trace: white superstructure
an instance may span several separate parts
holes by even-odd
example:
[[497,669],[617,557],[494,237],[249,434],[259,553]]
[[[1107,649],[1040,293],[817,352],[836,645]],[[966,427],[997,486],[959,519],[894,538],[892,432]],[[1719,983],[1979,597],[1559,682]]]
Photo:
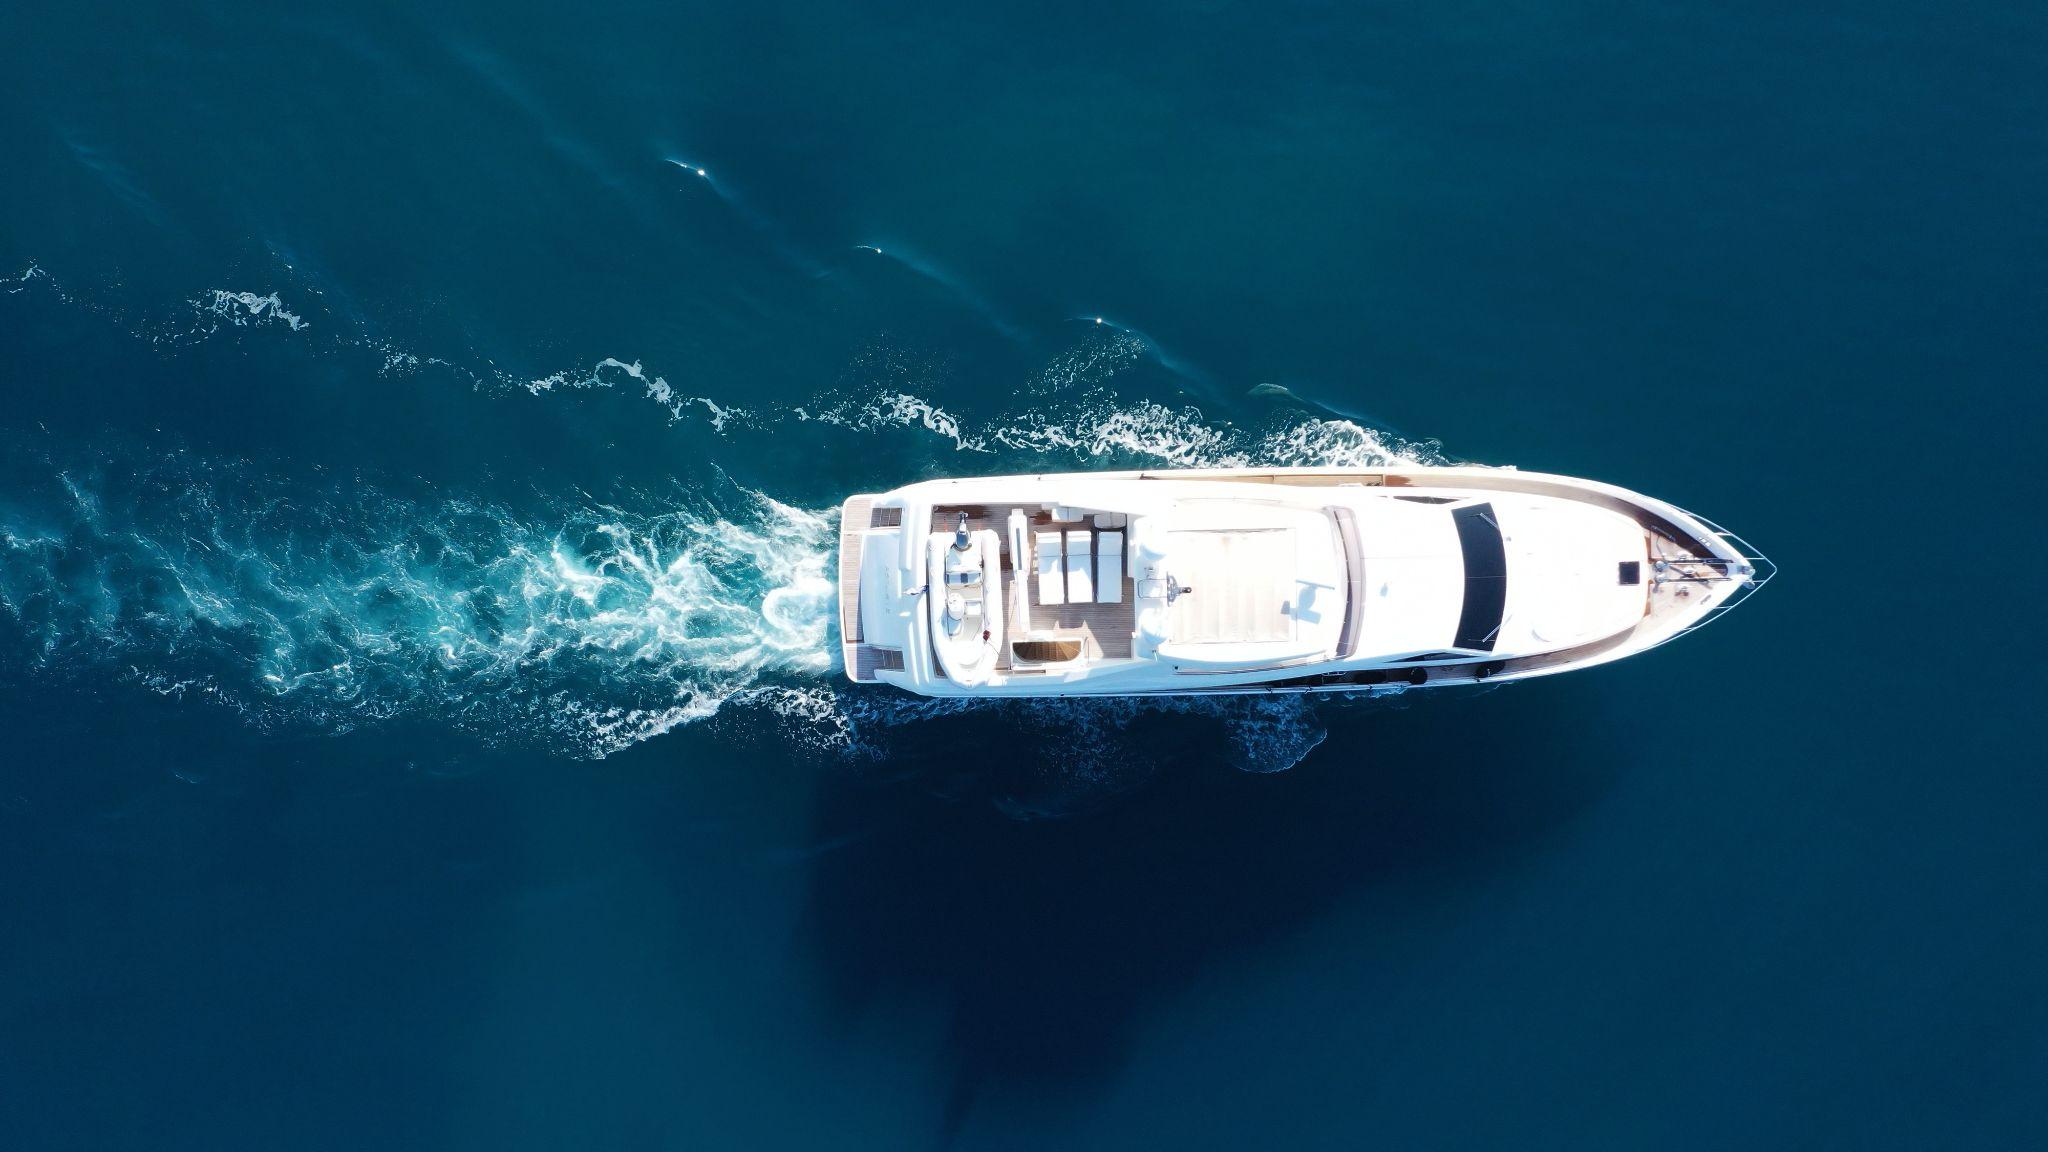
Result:
[[1061,474],[930,481],[846,501],[841,524],[840,617],[844,667],[854,681],[888,683],[927,695],[1014,696],[1340,690],[1514,679],[1600,663],[1652,647],[1709,619],[1761,585],[1775,570],[1736,536],[1674,506],[1601,483],[1500,469],[1412,467],[1368,470],[1253,469]]

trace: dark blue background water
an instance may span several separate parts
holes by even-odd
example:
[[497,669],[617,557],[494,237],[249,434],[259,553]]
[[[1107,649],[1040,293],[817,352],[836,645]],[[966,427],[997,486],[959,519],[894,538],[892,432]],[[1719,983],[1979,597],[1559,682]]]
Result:
[[[1008,11],[776,6],[367,7],[15,5],[0,29],[0,1137],[6,1148],[1111,1147],[2021,1147],[2047,1139],[2048,1026],[2036,471],[2048,346],[2048,28],[2034,5],[1070,5]],[[1347,704],[938,710],[846,687],[830,664],[830,518],[840,496],[938,474],[1171,463],[1375,461],[1401,455],[1580,473],[1669,497],[1743,531],[1786,573],[1725,623],[1623,665],[1481,694]]]

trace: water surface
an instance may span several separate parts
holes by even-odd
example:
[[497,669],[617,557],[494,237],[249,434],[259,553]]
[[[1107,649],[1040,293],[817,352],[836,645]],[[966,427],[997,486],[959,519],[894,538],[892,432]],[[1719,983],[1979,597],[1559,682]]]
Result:
[[[1042,6],[1019,12],[598,4],[565,9],[9,9],[0,23],[0,715],[1,1130],[20,1148],[1987,1146],[2040,1144],[2048,1016],[2037,978],[2048,912],[2028,583],[2041,558],[2026,466],[2042,426],[2048,28],[2024,5],[1805,7]],[[840,498],[924,478],[1017,469],[1463,461],[1587,475],[1669,498],[1743,531],[1786,575],[1724,622],[1637,660],[1535,684],[1367,702],[942,706],[850,687],[834,666],[830,553]]]

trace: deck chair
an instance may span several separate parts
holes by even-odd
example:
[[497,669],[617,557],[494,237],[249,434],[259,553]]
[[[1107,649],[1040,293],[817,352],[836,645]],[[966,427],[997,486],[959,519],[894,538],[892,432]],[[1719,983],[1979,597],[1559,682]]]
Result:
[[1106,604],[1120,603],[1122,599],[1124,532],[1106,532],[1098,534],[1094,602]]
[[1068,598],[1071,603],[1082,604],[1091,602],[1094,598],[1092,544],[1091,533],[1085,530],[1067,532],[1066,537],[1066,577]]
[[1062,559],[1062,533],[1054,531],[1036,533],[1035,549],[1038,592],[1038,603],[1042,605],[1063,605],[1066,601],[1066,590]]

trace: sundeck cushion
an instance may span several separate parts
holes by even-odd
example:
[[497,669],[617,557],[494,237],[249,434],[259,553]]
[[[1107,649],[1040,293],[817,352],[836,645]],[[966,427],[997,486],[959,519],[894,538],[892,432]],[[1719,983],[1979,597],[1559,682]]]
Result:
[[1178,597],[1173,610],[1173,641],[1177,643],[1261,644],[1295,639],[1297,618],[1291,612],[1299,586],[1296,531],[1292,526],[1269,528],[1176,530],[1171,536],[1172,577],[1194,593]]
[[1096,603],[1119,603],[1122,599],[1124,535],[1121,531],[1098,533],[1095,599]]
[[1062,546],[1062,533],[1056,531],[1036,532],[1035,545],[1038,593],[1038,603],[1045,605],[1063,605],[1066,601]]
[[1085,530],[1069,531],[1066,536],[1067,580],[1067,590],[1070,603],[1087,603],[1094,599],[1094,592],[1091,533]]

